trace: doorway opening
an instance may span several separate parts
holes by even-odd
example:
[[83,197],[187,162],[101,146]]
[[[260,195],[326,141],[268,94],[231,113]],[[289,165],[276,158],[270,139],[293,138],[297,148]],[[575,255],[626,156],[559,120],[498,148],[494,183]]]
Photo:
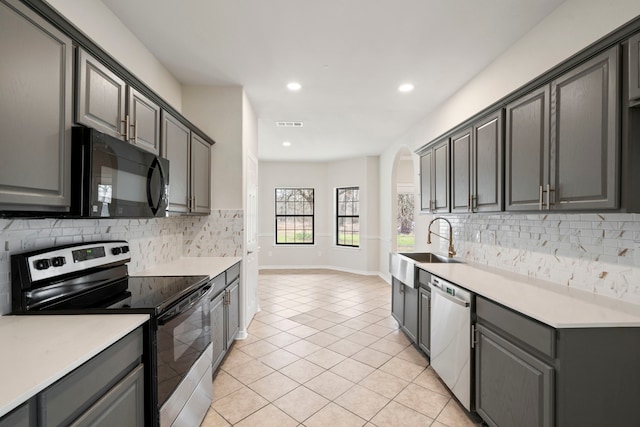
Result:
[[396,252],[412,252],[415,248],[415,183],[414,164],[411,151],[405,147],[398,152],[394,163],[393,186],[394,192],[393,196],[394,204],[394,219],[393,244]]

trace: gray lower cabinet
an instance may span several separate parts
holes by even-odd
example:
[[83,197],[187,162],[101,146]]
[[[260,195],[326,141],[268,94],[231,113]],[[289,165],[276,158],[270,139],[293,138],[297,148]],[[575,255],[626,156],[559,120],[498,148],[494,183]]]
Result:
[[554,425],[553,416],[553,368],[485,327],[477,325],[476,361],[476,409],[485,422],[492,426],[548,427]]
[[0,419],[0,427],[18,426],[33,427],[75,426],[109,427],[113,426],[132,427],[141,427],[145,425],[145,408],[144,367],[141,361],[143,350],[143,335],[142,328],[138,328],[22,405],[15,410]]
[[76,122],[117,138],[125,140],[145,150],[155,154],[160,154],[160,107],[143,94],[127,84],[123,79],[82,48],[78,48],[78,53],[76,87]]
[[211,327],[213,351],[213,360],[212,367],[214,372],[223,359],[238,334],[240,323],[239,289],[240,277],[240,263],[237,263],[219,275],[214,278],[211,282],[213,289],[212,293],[213,297],[211,301]]
[[210,184],[211,168],[211,148],[209,144],[191,130],[179,120],[163,110],[161,116],[162,128],[162,155],[170,161],[170,185],[168,210],[172,212],[185,213],[198,213],[209,214],[211,203]]
[[476,411],[490,426],[530,426],[595,427],[604,426],[629,427],[638,425],[637,404],[640,399],[640,371],[636,368],[640,355],[640,327],[614,327],[553,328],[478,295],[476,299],[475,373],[476,395]]
[[392,315],[398,322],[403,332],[416,344],[418,340],[418,289],[405,285],[393,276],[392,279]]
[[628,51],[629,65],[629,77],[628,81],[629,89],[629,100],[631,105],[636,106],[640,104],[640,33],[639,33],[629,39],[628,45],[629,53]]
[[450,149],[449,138],[430,145],[421,155],[421,207],[423,211],[435,213],[446,213],[450,211]]
[[419,347],[428,355],[430,355],[430,339],[431,305],[431,293],[429,289],[422,287],[419,290],[419,322],[420,322],[418,330],[419,330],[418,343]]
[[1,418],[0,419],[0,427],[37,427],[37,420],[35,399],[31,399]]
[[70,178],[72,107],[73,48],[71,39],[16,0],[1,0],[0,5],[0,80],[0,128],[3,136],[0,145],[0,158],[2,162],[0,169],[0,211],[35,211],[68,212],[70,208]]

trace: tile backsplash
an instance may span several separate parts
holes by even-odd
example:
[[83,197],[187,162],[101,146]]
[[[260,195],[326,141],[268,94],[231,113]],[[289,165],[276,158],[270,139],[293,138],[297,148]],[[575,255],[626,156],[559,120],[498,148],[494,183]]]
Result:
[[138,272],[159,264],[171,261],[181,256],[242,256],[243,219],[241,210],[214,210],[210,216],[174,216],[165,218],[133,219],[0,219],[0,315],[11,312],[10,301],[11,292],[10,275],[10,254],[73,243],[119,239],[128,241],[131,249],[130,273]]
[[[459,257],[475,262],[595,293],[604,295],[640,305],[640,215],[615,213],[593,214],[504,214],[471,214],[447,215],[453,226],[455,247]],[[445,221],[440,221],[440,234],[448,232]],[[447,242],[441,239],[441,252],[447,252]]]

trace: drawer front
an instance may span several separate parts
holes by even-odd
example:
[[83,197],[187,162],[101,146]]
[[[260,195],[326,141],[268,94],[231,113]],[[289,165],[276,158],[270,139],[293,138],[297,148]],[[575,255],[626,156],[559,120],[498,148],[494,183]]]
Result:
[[240,263],[238,263],[226,270],[226,283],[229,284],[233,282],[240,274]]
[[226,286],[226,284],[225,273],[223,272],[211,280],[210,283],[212,287],[212,289],[211,293],[212,299],[216,297]]
[[85,411],[107,392],[114,385],[130,372],[132,368],[139,364],[143,349],[142,329],[138,328],[89,361],[66,376],[38,395],[39,400],[38,405],[39,417],[43,426],[52,426],[67,425]]
[[3,417],[0,417],[0,427],[32,427],[36,426],[35,405],[33,400],[29,400],[8,414]]
[[420,269],[418,269],[418,277],[419,285],[422,287],[429,288],[429,283],[431,279],[431,274],[424,270]]
[[478,296],[476,300],[476,313],[479,321],[485,320],[508,334],[530,346],[551,358],[555,358],[555,330],[552,328],[537,321]]

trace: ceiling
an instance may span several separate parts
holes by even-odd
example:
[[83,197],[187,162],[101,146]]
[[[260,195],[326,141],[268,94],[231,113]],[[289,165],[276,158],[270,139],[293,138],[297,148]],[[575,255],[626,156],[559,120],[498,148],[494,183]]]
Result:
[[[238,85],[244,88],[259,118],[259,157],[263,160],[323,161],[380,154],[406,131],[438,106],[559,5],[562,0],[191,0],[102,0],[183,85]],[[276,128],[275,121],[303,121],[302,128]],[[398,85],[411,82],[416,89],[409,93],[398,92]],[[292,81],[300,82],[302,90],[290,92],[285,85]],[[291,147],[282,147],[284,141],[290,141]]]

